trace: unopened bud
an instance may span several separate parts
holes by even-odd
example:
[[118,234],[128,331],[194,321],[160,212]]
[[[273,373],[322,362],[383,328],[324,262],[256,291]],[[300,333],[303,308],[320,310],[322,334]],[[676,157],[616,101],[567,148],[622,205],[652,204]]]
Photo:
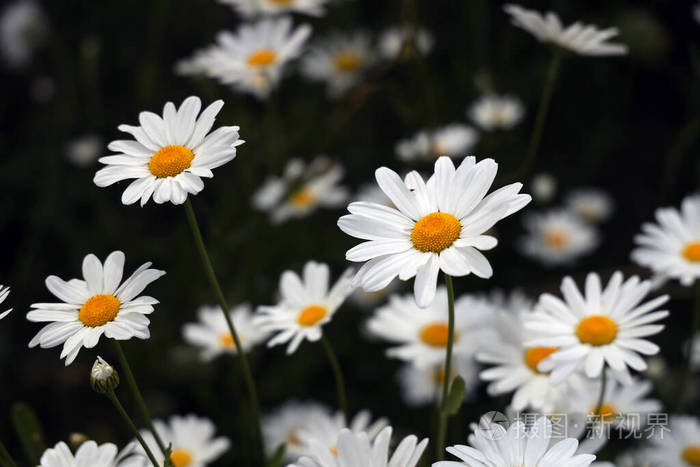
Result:
[[85,434],[81,433],[71,433],[69,436],[69,443],[73,451],[77,451],[78,448],[85,442],[89,439]]
[[90,379],[91,386],[94,391],[101,394],[105,394],[115,389],[119,384],[119,376],[116,370],[104,360],[98,356],[91,370]]

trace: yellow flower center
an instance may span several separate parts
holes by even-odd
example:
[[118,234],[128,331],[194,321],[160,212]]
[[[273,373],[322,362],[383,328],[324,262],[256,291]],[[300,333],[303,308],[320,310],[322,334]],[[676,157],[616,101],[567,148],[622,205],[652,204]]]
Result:
[[113,320],[118,314],[120,307],[120,301],[115,297],[111,295],[100,294],[92,297],[87,300],[79,310],[78,319],[85,325],[91,327],[96,327],[101,326]]
[[700,262],[700,241],[694,241],[696,242],[691,242],[686,245],[682,253],[685,259],[692,262]]
[[163,178],[177,175],[189,168],[194,157],[194,153],[187,147],[180,145],[170,145],[163,147],[152,156],[148,164],[149,169],[152,174],[159,178]]
[[560,249],[566,246],[568,242],[569,238],[568,234],[566,232],[559,230],[551,230],[545,234],[545,242],[550,248],[555,249]]
[[526,350],[525,353],[524,359],[529,368],[534,372],[540,374],[544,374],[544,372],[539,371],[538,368],[539,363],[544,360],[559,349],[555,347],[533,347]]
[[230,332],[227,332],[219,336],[219,341],[220,345],[224,348],[230,349],[235,347],[235,342]]
[[185,449],[177,449],[172,452],[170,457],[174,467],[186,467],[192,463],[193,457],[190,451]]
[[331,451],[336,457],[338,454],[338,452],[337,445],[335,445],[331,447]]
[[606,316],[600,315],[594,315],[583,319],[579,323],[576,329],[576,334],[581,342],[596,346],[600,346],[608,344],[614,340],[617,334],[617,324],[613,320]]
[[613,420],[618,413],[618,410],[613,406],[604,402],[601,406],[599,413],[596,413],[597,405],[590,408],[589,413],[594,416],[599,416],[603,422],[607,422]]
[[306,188],[302,188],[290,196],[290,203],[298,207],[305,207],[310,205],[315,201],[315,197],[311,190]]
[[461,223],[451,214],[440,212],[435,212],[423,217],[414,225],[411,236],[411,239],[416,249],[425,252],[434,252],[438,253],[452,245],[457,238],[458,240],[461,230]]
[[686,447],[683,452],[682,455],[683,460],[692,466],[700,466],[700,444],[696,445],[691,445]]
[[302,446],[302,442],[297,433],[299,429],[302,429],[299,427],[292,429],[289,433],[286,439],[286,443],[290,445],[297,446]]
[[351,72],[357,70],[360,66],[361,62],[361,58],[356,52],[347,50],[348,51],[342,51],[337,53],[335,57],[335,64],[337,69],[342,72]]
[[[420,337],[423,342],[432,347],[447,347],[449,332],[448,324],[441,322],[435,322],[424,326],[420,332]],[[455,343],[458,339],[458,333],[454,332],[454,339]]]
[[270,65],[276,61],[277,55],[275,51],[271,49],[260,49],[249,56],[247,60],[248,65],[255,67],[264,67]]
[[313,326],[325,317],[327,313],[326,307],[319,305],[311,305],[302,310],[297,319],[298,323],[303,326]]

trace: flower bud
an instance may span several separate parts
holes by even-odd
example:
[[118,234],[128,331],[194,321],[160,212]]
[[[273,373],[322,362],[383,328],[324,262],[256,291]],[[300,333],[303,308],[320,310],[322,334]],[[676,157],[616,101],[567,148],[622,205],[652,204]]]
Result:
[[105,394],[115,389],[119,384],[119,376],[116,370],[104,360],[98,356],[91,370],[90,377],[91,386],[94,391],[101,394]]

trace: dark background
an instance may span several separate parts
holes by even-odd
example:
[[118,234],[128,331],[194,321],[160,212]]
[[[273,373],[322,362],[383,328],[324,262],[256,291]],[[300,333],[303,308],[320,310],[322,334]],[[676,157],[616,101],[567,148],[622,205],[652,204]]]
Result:
[[[124,443],[129,437],[108,401],[90,390],[87,375],[97,353],[115,363],[111,347],[104,338],[95,349],[83,349],[75,363],[65,369],[59,349],[27,349],[27,343],[41,327],[23,319],[31,303],[54,300],[42,283],[46,276],[78,277],[83,256],[92,251],[102,259],[116,248],[127,253],[126,275],[147,260],[168,274],[146,290],[162,302],[151,316],[151,340],[124,343],[154,418],[191,412],[212,418],[234,444],[219,465],[248,465],[246,395],[237,363],[226,358],[202,365],[180,336],[181,324],[194,320],[197,305],[215,302],[195,252],[182,207],[169,205],[123,206],[119,199],[126,184],[100,189],[91,182],[99,164],[79,169],[65,158],[65,144],[74,137],[97,132],[106,142],[123,137],[115,128],[121,123],[135,124],[140,110],[160,111],[168,99],[178,104],[191,93],[201,96],[205,105],[220,97],[226,101],[216,125],[240,125],[244,143],[234,161],[219,169],[193,202],[230,303],[273,304],[279,273],[288,268],[299,270],[309,258],[329,262],[336,276],[347,266],[343,253],[356,242],[335,227],[342,210],[323,210],[306,219],[273,226],[249,205],[253,191],[271,174],[279,174],[289,157],[309,159],[324,151],[348,169],[344,183],[354,189],[371,180],[374,169],[382,164],[403,171],[393,152],[394,142],[423,128],[465,120],[465,108],[487,89],[519,95],[527,109],[525,120],[512,131],[485,134],[473,153],[496,158],[505,173],[516,169],[525,152],[551,50],[511,24],[499,1],[348,1],[329,7],[325,18],[295,17],[314,26],[314,39],[329,31],[367,29],[376,35],[385,27],[413,21],[433,32],[437,43],[426,59],[404,62],[339,101],[328,101],[322,88],[290,73],[268,104],[236,93],[210,80],[174,76],[173,63],[212,41],[217,30],[235,29],[239,19],[231,9],[212,0],[95,2],[66,0],[41,2],[51,24],[48,39],[25,70],[2,70],[0,204],[1,282],[13,288],[3,307],[16,310],[0,323],[0,437],[19,458],[20,451],[8,421],[13,402],[26,401],[38,412],[50,446],[77,430],[97,440]],[[524,7],[556,10],[567,25],[575,20],[622,29],[618,40],[630,46],[630,56],[605,58],[566,56],[557,85],[535,170],[554,174],[562,196],[572,187],[596,186],[611,192],[618,206],[614,217],[604,227],[604,240],[597,252],[568,268],[545,269],[518,254],[514,242],[523,231],[520,213],[499,224],[500,246],[488,254],[496,272],[489,282],[471,277],[456,279],[457,294],[520,287],[534,296],[546,290],[555,291],[564,273],[580,278],[593,269],[607,276],[615,269],[648,274],[629,265],[632,237],[660,205],[675,205],[698,186],[698,25],[692,18],[692,1],[563,1],[525,1]],[[364,339],[358,331],[367,314],[347,303],[325,330],[336,348],[348,380],[351,411],[367,408],[389,418],[397,431],[430,436],[432,409],[405,409],[394,374],[399,362],[383,358],[384,345]],[[320,400],[332,406],[336,395],[332,377],[320,345],[306,343],[290,358],[281,348],[258,348],[250,355],[265,412],[291,398]],[[672,285],[666,291],[673,294],[668,329],[657,338],[669,363],[679,369],[691,304],[688,290]],[[492,400],[483,395],[455,417],[449,440],[464,442],[468,424],[488,410],[503,408],[509,397]],[[32,84],[41,76],[53,79],[55,90],[51,98],[41,103],[31,97]]]

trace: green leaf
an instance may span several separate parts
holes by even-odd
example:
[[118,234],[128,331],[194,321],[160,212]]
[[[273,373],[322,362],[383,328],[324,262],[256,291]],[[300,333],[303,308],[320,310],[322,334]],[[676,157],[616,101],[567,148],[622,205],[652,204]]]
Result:
[[465,384],[463,379],[458,375],[453,381],[442,410],[443,414],[448,416],[455,415],[459,410],[461,406],[465,390]]
[[274,454],[267,464],[268,467],[282,467],[282,465],[286,450],[286,444],[282,442],[277,448]]
[[40,458],[46,447],[42,428],[38,418],[33,410],[26,403],[18,402],[13,405],[11,409],[11,417],[12,423],[26,455],[29,460],[31,465],[38,465]]

